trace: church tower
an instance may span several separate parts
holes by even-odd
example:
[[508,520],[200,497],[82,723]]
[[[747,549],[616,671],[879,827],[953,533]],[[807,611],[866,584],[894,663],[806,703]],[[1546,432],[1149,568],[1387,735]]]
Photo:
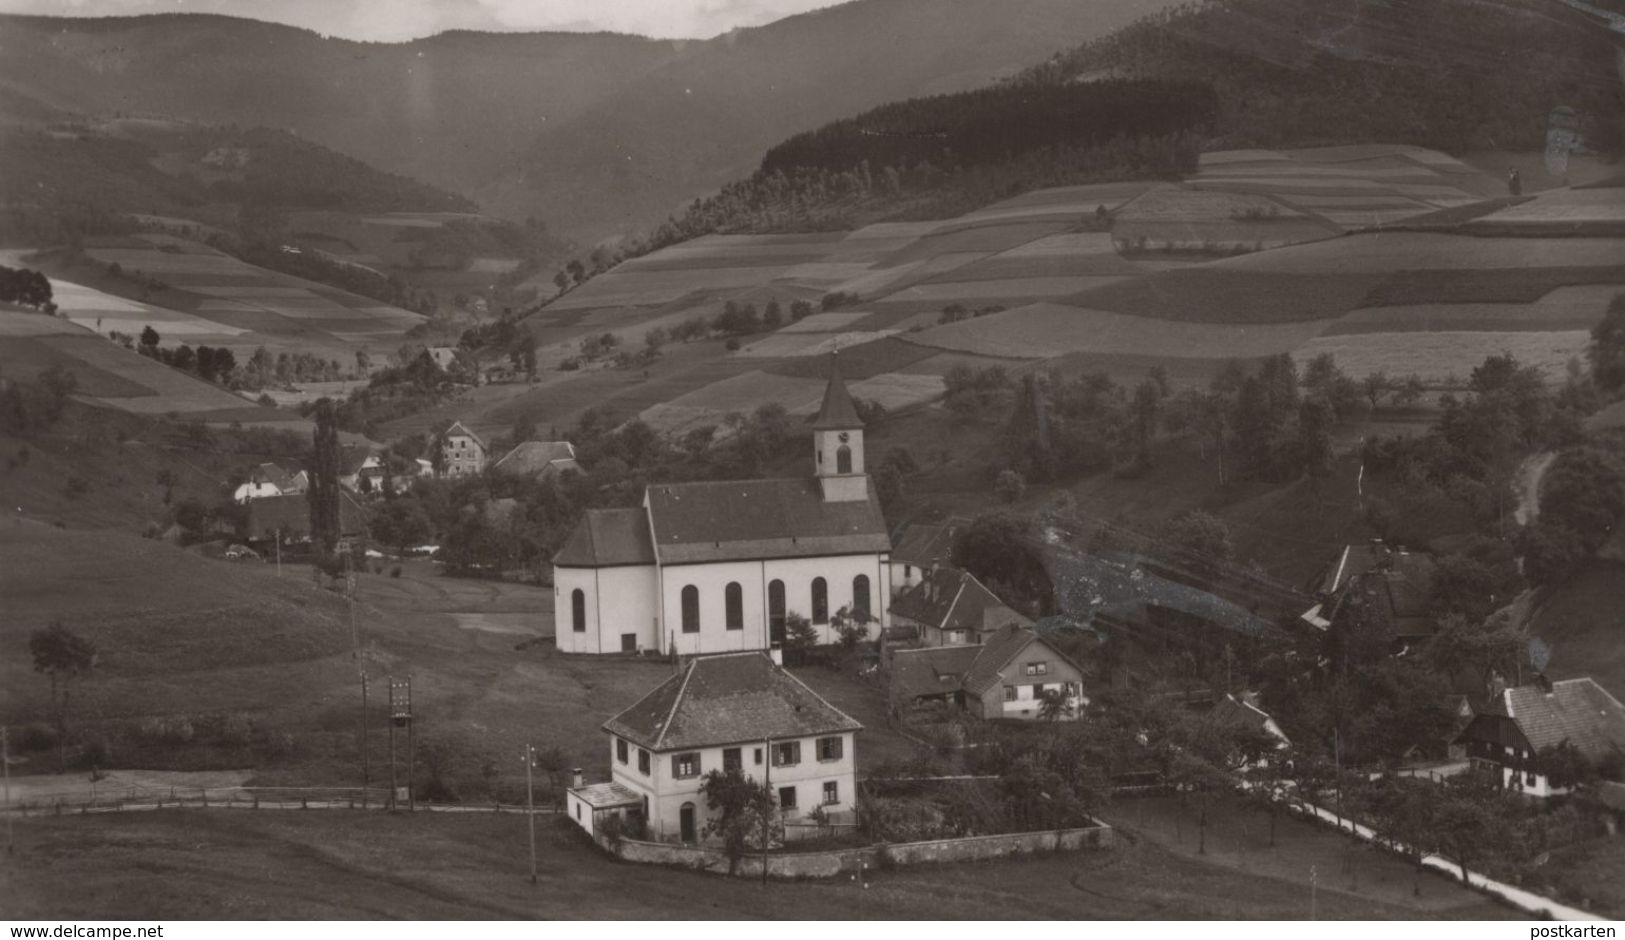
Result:
[[810,423],[813,433],[815,456],[815,473],[820,482],[826,503],[868,500],[868,481],[864,467],[863,424],[841,376],[838,354],[832,353],[830,375],[820,410]]

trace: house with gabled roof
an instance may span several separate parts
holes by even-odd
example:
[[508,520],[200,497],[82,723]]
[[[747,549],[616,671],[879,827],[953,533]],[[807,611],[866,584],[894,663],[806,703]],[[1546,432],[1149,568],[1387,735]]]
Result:
[[488,449],[485,441],[460,421],[455,421],[441,436],[440,443],[443,459],[442,465],[445,476],[454,477],[480,474],[485,468]]
[[566,811],[574,822],[593,835],[606,814],[641,818],[651,839],[692,843],[704,840],[709,811],[700,787],[709,771],[734,769],[768,786],[785,821],[800,820],[818,809],[838,820],[852,813],[855,806],[855,743],[861,724],[830,704],[761,651],[692,657],[677,673],[601,726],[609,738],[611,782],[567,790]]
[[1456,739],[1464,745],[1473,771],[1495,778],[1501,786],[1543,798],[1568,791],[1551,780],[1541,759],[1542,751],[1569,744],[1591,763],[1625,759],[1625,705],[1590,677],[1553,681],[1541,677],[1534,683],[1505,689],[1480,711]]
[[820,411],[809,422],[813,440],[813,474],[803,478],[664,483],[647,486],[639,509],[586,513],[554,558],[556,646],[562,652],[595,653],[647,650],[688,655],[773,648],[783,643],[791,614],[808,618],[820,643],[836,642],[842,617],[873,636],[888,625],[890,539],[874,485],[864,470],[863,426],[834,359]]
[[919,523],[911,523],[904,528],[896,539],[891,558],[893,592],[900,593],[917,584],[934,568],[951,564],[952,546],[960,527],[957,523],[938,525]]
[[1083,669],[1053,643],[1027,626],[1009,624],[988,635],[979,645],[926,647],[892,652],[888,665],[893,709],[900,711],[931,702],[948,703],[978,718],[1032,720],[1041,717],[1045,695],[1056,691],[1067,705],[1062,711],[1075,718],[1088,701],[1083,691]]
[[525,441],[518,444],[492,465],[493,472],[509,476],[541,480],[551,479],[568,470],[580,470],[573,445],[567,441]]
[[889,608],[897,627],[913,626],[918,630],[920,642],[928,646],[981,644],[984,637],[1009,624],[1031,627],[1032,621],[1011,608],[967,571],[950,567],[936,567],[914,586],[900,593]]
[[308,490],[308,474],[305,470],[290,471],[273,462],[260,463],[247,475],[247,479],[233,491],[233,500],[240,504],[256,499],[277,496],[302,494]]
[[1392,547],[1378,540],[1369,543],[1345,546],[1335,562],[1318,578],[1314,589],[1318,602],[1300,618],[1315,629],[1335,631],[1354,618],[1368,618],[1401,643],[1428,638],[1438,630],[1430,606],[1436,564],[1430,556]]

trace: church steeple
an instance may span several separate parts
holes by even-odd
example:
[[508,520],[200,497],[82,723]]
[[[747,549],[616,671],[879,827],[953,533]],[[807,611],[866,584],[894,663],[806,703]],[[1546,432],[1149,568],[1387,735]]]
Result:
[[815,474],[820,480],[826,501],[854,501],[868,498],[868,487],[864,469],[863,423],[841,375],[838,353],[832,353],[829,379],[820,410],[809,422],[814,434],[815,458]]

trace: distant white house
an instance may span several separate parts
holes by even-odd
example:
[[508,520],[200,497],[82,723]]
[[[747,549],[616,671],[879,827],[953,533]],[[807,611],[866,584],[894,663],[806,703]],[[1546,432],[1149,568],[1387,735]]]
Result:
[[837,368],[832,368],[821,409],[812,421],[814,473],[804,478],[674,483],[648,485],[640,508],[588,511],[553,559],[558,650],[571,653],[608,653],[653,650],[691,654],[767,649],[783,643],[791,613],[808,618],[820,643],[835,642],[837,617],[843,610],[872,636],[888,624],[890,540],[874,486],[864,471],[863,426]]
[[253,500],[278,496],[303,494],[308,490],[308,474],[305,470],[289,471],[274,463],[262,463],[254,468],[244,482],[234,489],[233,500],[240,504]]
[[1465,746],[1472,770],[1495,780],[1501,786],[1538,798],[1566,793],[1568,789],[1550,780],[1541,752],[1567,743],[1593,763],[1625,751],[1625,705],[1590,677],[1553,681],[1540,677],[1535,683],[1506,689],[1478,714],[1456,740]]
[[441,438],[444,474],[448,477],[477,475],[485,470],[488,448],[483,438],[458,421],[445,431]]
[[572,821],[594,835],[608,815],[645,822],[651,840],[690,843],[705,841],[709,811],[700,787],[709,771],[734,769],[768,787],[783,818],[792,823],[820,809],[837,821],[850,818],[856,804],[855,776],[856,736],[862,725],[830,704],[761,651],[694,657],[677,673],[602,726],[608,736],[611,782],[569,788],[565,807]]

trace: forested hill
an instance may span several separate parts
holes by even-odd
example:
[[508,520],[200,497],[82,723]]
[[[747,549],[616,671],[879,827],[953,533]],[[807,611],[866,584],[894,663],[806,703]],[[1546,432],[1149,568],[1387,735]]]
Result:
[[1106,76],[1206,81],[1214,86],[1219,100],[1218,147],[1299,146],[1362,142],[1402,142],[1457,152],[1480,149],[1540,149],[1551,110],[1565,104],[1581,114],[1591,146],[1617,151],[1625,105],[1608,33],[1558,2],[1540,0],[1205,0],[1159,13],[1058,56],[1021,77],[1031,83],[1060,84]]
[[655,232],[643,250],[712,231],[785,231],[848,228],[872,221],[950,217],[1032,189],[1087,182],[1156,177],[1173,178],[1195,170],[1202,143],[1218,107],[1211,88],[1198,82],[1114,80],[1048,86],[1001,84],[973,91],[895,102],[791,138],[768,151],[757,172],[693,206]]

